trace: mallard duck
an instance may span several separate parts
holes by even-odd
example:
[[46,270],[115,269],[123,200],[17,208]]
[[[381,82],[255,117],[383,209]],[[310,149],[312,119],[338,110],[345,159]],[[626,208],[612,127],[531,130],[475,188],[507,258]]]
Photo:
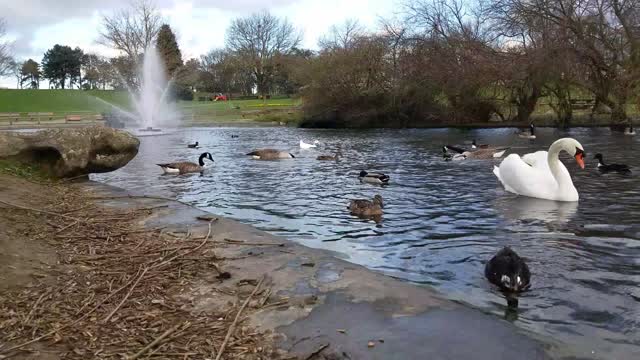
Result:
[[328,161],[338,161],[341,156],[341,154],[338,150],[338,152],[336,152],[334,156],[328,155],[320,155],[316,158],[317,160]]
[[253,159],[262,160],[267,160],[288,159],[295,158],[295,156],[289,152],[272,149],[258,149],[246,154],[248,156],[252,156]]
[[449,149],[459,154],[452,156],[451,160],[478,159],[487,159],[498,158],[502,157],[509,147],[492,148],[485,148],[468,151],[451,145],[447,145],[443,147],[443,153],[448,154]]
[[375,195],[372,201],[370,200],[361,199],[351,200],[348,208],[353,215],[368,216],[374,216],[383,214],[383,198],[379,195]]
[[200,155],[199,159],[198,164],[191,162],[177,162],[161,164],[158,164],[166,174],[181,174],[198,172],[202,172],[207,167],[204,161],[205,157],[213,162],[214,161],[210,153],[206,152]]
[[529,139],[534,139],[536,138],[535,131],[535,127],[532,122],[529,127],[529,130],[524,130],[516,134],[519,136],[517,137]]
[[524,260],[519,256],[509,247],[505,247],[492,258],[488,262],[485,267],[485,276],[489,282],[499,287],[502,291],[509,292],[521,292],[527,290],[530,286],[530,272],[528,267]]
[[632,136],[636,135],[636,133],[632,125],[630,126],[625,128],[624,133],[626,135]]
[[199,143],[197,140],[196,142],[192,144],[188,144],[188,148],[199,148]]
[[384,185],[389,183],[390,179],[390,177],[386,175],[381,173],[367,172],[363,170],[363,171],[360,172],[359,177],[360,181],[363,182],[374,184]]
[[620,173],[627,173],[631,172],[629,167],[628,165],[620,164],[605,164],[603,160],[603,156],[601,153],[597,153],[593,158],[598,160],[598,166],[597,164],[598,169],[602,172],[607,172],[612,171]]
[[317,147],[317,144],[319,144],[319,142],[318,140],[314,140],[313,144],[310,144],[306,143],[302,140],[300,140],[299,145],[301,149],[308,149]]

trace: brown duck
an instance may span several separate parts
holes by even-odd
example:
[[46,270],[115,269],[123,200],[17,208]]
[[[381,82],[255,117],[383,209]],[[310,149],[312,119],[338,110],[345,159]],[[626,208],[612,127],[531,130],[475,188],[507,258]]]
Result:
[[382,215],[384,206],[382,197],[379,195],[375,195],[372,201],[371,200],[359,199],[351,200],[348,208],[353,215],[369,216]]

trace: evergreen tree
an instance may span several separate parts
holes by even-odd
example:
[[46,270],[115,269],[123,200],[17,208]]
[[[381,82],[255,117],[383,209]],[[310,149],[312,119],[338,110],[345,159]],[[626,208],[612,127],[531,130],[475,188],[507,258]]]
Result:
[[183,64],[181,52],[177,43],[176,38],[169,25],[165,24],[161,26],[161,27],[157,37],[156,47],[164,64],[167,74],[167,78],[171,79],[177,71]]
[[23,88],[26,86],[32,89],[39,89],[40,71],[39,65],[35,60],[29,59],[23,63],[20,72],[21,78],[20,83],[20,87]]
[[83,54],[82,50],[79,48],[72,49],[68,46],[63,46],[56,44],[53,48],[48,50],[45,54],[42,61],[43,77],[49,80],[49,82],[57,88],[65,89],[65,82],[68,77],[70,88],[76,82],[80,83],[81,77],[81,61]]

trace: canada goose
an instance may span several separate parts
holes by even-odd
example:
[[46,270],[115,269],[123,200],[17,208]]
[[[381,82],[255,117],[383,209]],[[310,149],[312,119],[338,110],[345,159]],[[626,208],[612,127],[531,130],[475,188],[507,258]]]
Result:
[[636,134],[636,133],[632,125],[629,125],[631,126],[625,128],[624,134],[632,136]]
[[365,182],[367,183],[383,185],[388,184],[390,179],[387,175],[380,173],[361,171],[359,175],[359,178],[361,182]]
[[295,156],[289,152],[272,149],[257,149],[245,155],[252,156],[253,159],[262,160],[267,160],[288,159],[295,158]]
[[192,162],[176,162],[172,163],[158,164],[166,174],[181,174],[198,172],[202,172],[206,167],[204,160],[206,158],[212,161],[214,161],[210,153],[206,152],[200,155],[199,160],[199,165]]
[[603,160],[603,155],[599,153],[598,153],[593,157],[598,160],[598,166],[597,164],[598,169],[602,172],[607,172],[612,171],[620,173],[627,173],[631,172],[629,167],[628,165],[620,164],[605,164]]
[[521,292],[527,290],[530,286],[530,272],[528,267],[524,260],[520,257],[509,247],[505,247],[492,258],[488,262],[485,267],[485,276],[489,282],[499,287],[502,291],[509,292]]
[[313,144],[310,144],[306,143],[302,140],[300,140],[299,145],[301,149],[308,149],[317,147],[317,144],[319,144],[319,142],[318,140],[314,140]]
[[379,195],[375,195],[372,201],[370,200],[361,199],[351,200],[348,208],[353,215],[368,216],[374,216],[383,214],[383,198]]
[[334,156],[328,155],[320,155],[316,158],[317,160],[330,161],[338,161],[339,159],[342,155],[340,151],[337,151]]
[[188,144],[188,148],[199,148],[199,143],[197,140],[196,142],[192,144]]
[[449,149],[459,154],[457,155],[464,155],[462,156],[453,155],[452,160],[477,159],[484,159],[499,158],[503,156],[506,151],[510,147],[490,148],[486,148],[469,151],[450,145],[443,146],[443,151],[447,154]]
[[529,127],[529,130],[524,130],[516,134],[521,138],[532,139],[536,139],[535,130],[533,123],[531,123]]
[[476,143],[476,139],[473,139],[472,144],[472,149],[481,148],[489,148],[489,145],[487,144],[478,144]]

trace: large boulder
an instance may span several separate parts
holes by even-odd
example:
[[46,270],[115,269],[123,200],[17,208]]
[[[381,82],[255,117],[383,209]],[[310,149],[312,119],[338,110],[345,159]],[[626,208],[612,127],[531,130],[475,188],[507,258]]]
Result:
[[0,159],[5,159],[39,165],[53,176],[62,178],[71,177],[93,173],[109,172],[124,166],[135,157],[138,151],[139,143],[138,139],[125,131],[104,127],[95,126],[82,128],[45,130],[32,133],[0,132]]

